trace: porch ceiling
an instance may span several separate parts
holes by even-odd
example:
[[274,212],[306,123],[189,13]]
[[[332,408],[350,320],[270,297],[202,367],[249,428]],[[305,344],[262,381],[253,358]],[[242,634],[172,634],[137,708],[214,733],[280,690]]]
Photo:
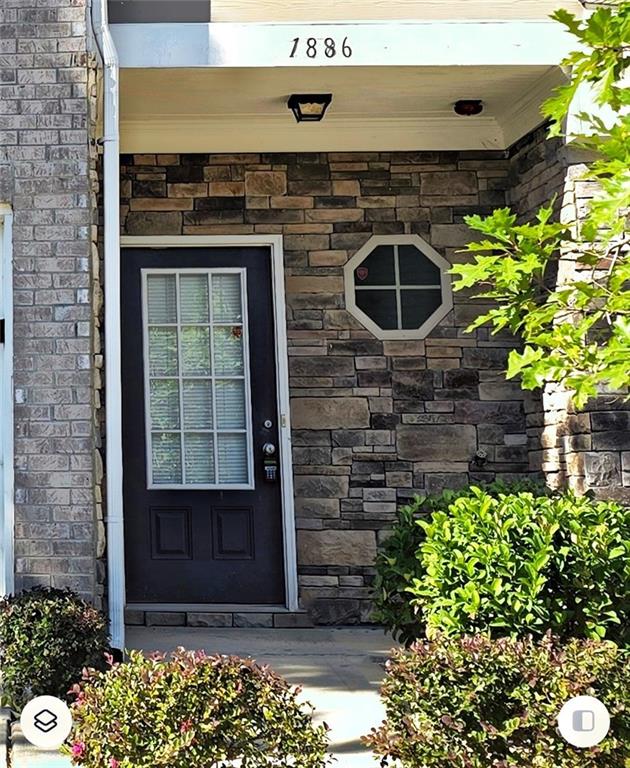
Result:
[[[564,78],[560,68],[545,63],[526,66],[403,66],[234,68],[228,67],[155,69],[135,68],[121,70],[121,151],[126,152],[261,152],[406,150],[417,149],[504,149],[541,122],[539,105]],[[289,94],[333,92],[333,102],[323,122],[297,125],[286,104]],[[453,113],[452,104],[462,98],[483,99],[485,109],[479,117],[458,117]]]

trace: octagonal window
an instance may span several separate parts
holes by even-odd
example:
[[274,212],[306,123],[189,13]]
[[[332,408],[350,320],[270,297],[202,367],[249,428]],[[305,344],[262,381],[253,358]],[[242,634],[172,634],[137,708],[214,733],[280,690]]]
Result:
[[418,235],[402,235],[397,236],[374,236],[347,263],[345,269],[346,307],[360,322],[378,338],[387,339],[424,338],[452,308],[452,297],[448,273],[449,263]]

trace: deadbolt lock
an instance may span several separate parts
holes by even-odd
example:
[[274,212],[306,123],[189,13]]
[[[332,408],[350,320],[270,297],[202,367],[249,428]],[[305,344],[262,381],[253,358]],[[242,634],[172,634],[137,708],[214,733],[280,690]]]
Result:
[[264,458],[263,466],[264,468],[264,477],[266,482],[277,482],[278,476],[278,462],[276,454],[276,447],[273,443],[267,442],[262,447],[262,451]]

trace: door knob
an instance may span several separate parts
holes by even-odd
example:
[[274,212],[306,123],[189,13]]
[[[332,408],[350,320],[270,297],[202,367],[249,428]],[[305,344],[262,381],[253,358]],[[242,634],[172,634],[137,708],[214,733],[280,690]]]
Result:
[[264,455],[267,456],[273,456],[276,452],[276,446],[272,443],[268,442],[263,445],[262,450]]

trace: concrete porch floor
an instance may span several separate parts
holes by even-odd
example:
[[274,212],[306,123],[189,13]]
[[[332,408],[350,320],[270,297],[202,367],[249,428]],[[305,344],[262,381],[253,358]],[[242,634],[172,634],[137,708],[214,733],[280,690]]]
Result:
[[171,651],[180,645],[193,650],[203,649],[207,652],[249,656],[261,663],[267,663],[289,682],[303,687],[303,698],[314,704],[316,722],[324,721],[329,725],[330,750],[336,759],[337,768],[374,768],[378,763],[358,739],[383,720],[384,713],[378,694],[379,686],[384,674],[383,664],[395,642],[380,629],[346,628],[282,629],[221,629],[146,627],[128,627],[125,647],[145,651]]

